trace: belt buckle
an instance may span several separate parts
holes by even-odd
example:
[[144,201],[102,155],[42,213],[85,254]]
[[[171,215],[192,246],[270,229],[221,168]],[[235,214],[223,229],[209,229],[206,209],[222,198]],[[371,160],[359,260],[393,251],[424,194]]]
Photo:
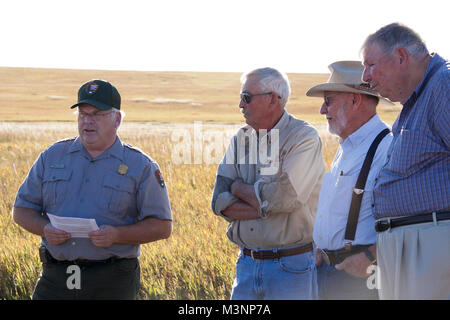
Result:
[[391,228],[391,220],[392,219],[388,218],[384,220],[381,220],[377,221],[378,226],[379,226],[376,231],[378,232],[382,232],[389,231]]
[[255,260],[254,254],[254,250],[250,250],[250,255],[253,260]]

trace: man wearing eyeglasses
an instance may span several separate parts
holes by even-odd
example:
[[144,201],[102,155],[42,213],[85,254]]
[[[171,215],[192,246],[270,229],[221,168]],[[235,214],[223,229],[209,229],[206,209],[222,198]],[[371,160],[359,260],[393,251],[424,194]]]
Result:
[[363,80],[369,83],[371,88],[391,100],[402,103],[402,109],[392,127],[393,141],[388,153],[388,162],[381,170],[374,188],[374,213],[378,233],[377,248],[380,272],[380,299],[450,299],[450,102],[450,62],[436,53],[430,53],[421,37],[413,29],[398,23],[393,23],[385,26],[368,36],[362,47],[364,66]]
[[374,92],[369,90],[367,85],[361,81],[363,67],[360,61],[340,61],[330,64],[331,75],[328,82],[313,87],[307,92],[307,96],[323,97],[324,101],[319,112],[326,117],[329,133],[339,136],[339,147],[331,166],[330,171],[325,174],[320,194],[313,235],[314,241],[318,248],[316,256],[316,264],[318,268],[318,298],[323,300],[336,299],[378,299],[376,284],[368,283],[368,276],[373,272],[369,267],[376,263],[375,245],[376,241],[375,222],[372,212],[372,192],[376,175],[386,160],[387,149],[393,138],[386,124],[382,122],[376,112],[379,100],[390,103]]
[[[157,163],[139,150],[121,142],[116,132],[123,118],[120,109],[121,99],[117,89],[107,81],[93,80],[82,85],[78,93],[78,101],[72,108],[78,107],[78,137],[57,142],[40,154],[18,191],[13,210],[14,221],[28,231],[42,237],[39,253],[43,268],[33,294],[33,299],[135,299],[140,285],[140,267],[138,259],[141,244],[159,240],[170,236],[172,225],[171,211],[167,191]],[[98,229],[82,234],[71,234],[65,226],[57,228],[49,222],[50,214],[63,218],[95,219]]]
[[212,211],[229,222],[227,233],[228,238],[241,248],[236,267],[236,274],[231,295],[231,299],[313,299],[316,291],[316,275],[312,242],[312,229],[319,191],[325,167],[321,150],[321,141],[317,132],[311,125],[290,115],[285,109],[290,93],[290,88],[287,76],[272,68],[264,68],[254,70],[242,76],[241,100],[239,106],[247,124],[234,136],[218,169],[212,199]]

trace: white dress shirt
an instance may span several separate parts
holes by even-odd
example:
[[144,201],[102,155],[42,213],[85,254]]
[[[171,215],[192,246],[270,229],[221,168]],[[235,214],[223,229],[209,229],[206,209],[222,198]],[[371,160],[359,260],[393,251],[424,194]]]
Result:
[[[344,140],[339,139],[339,147],[331,166],[330,171],[325,174],[320,193],[318,207],[314,225],[313,238],[317,246],[322,249],[333,250],[342,249],[345,244],[344,238],[353,189],[355,185],[367,152],[376,136],[383,130],[389,127],[376,115]],[[387,151],[392,139],[392,134],[387,134],[378,146],[365,187],[355,237],[352,245],[376,243],[377,234],[374,228],[375,220],[372,213],[373,197],[373,189],[377,175],[381,168],[386,162]]]

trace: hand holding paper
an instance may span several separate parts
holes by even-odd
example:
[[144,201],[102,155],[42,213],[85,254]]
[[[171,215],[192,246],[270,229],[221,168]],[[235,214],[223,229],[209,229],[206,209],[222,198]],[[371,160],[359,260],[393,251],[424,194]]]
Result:
[[[54,214],[47,213],[51,223],[52,229],[60,229],[58,231],[63,231],[69,235],[74,238],[88,238],[89,232],[94,231],[99,229],[95,220],[95,219],[76,218],[70,217],[61,217],[53,215]],[[58,233],[60,237],[64,237],[62,233]],[[46,240],[49,241],[49,239]]]
[[44,238],[52,245],[59,245],[65,242],[71,238],[71,237],[70,233],[68,233],[62,230],[53,227],[51,223],[48,223],[44,228]]

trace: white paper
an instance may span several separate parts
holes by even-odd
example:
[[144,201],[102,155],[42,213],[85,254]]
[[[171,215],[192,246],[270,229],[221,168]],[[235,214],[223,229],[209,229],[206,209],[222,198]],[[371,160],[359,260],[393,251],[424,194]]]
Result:
[[80,218],[68,217],[61,217],[48,213],[47,214],[53,227],[70,233],[73,238],[88,238],[88,233],[99,229],[95,219]]

